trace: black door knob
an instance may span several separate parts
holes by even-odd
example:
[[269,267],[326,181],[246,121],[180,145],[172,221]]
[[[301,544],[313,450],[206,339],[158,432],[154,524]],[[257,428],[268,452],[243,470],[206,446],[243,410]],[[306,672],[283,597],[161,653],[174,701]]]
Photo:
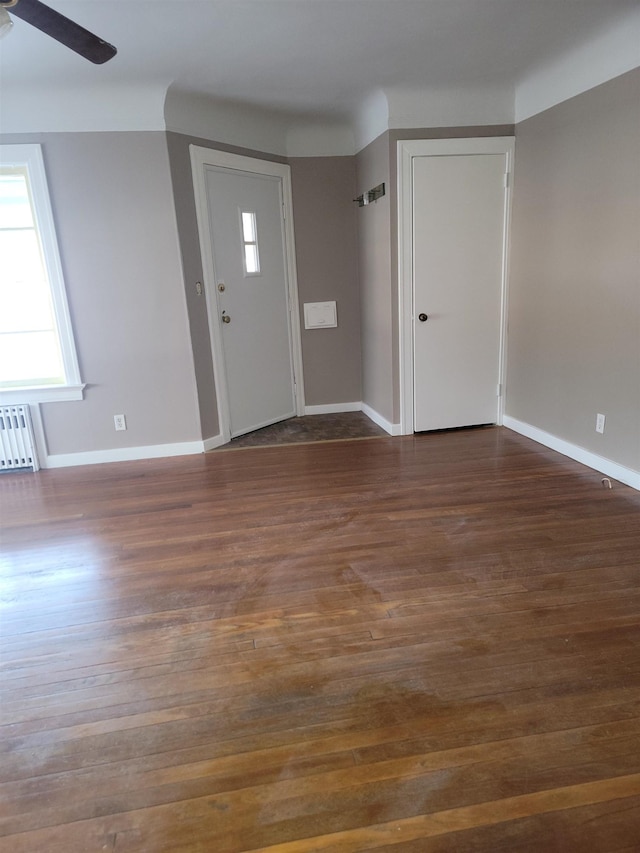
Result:
[[422,322],[424,322],[428,320],[428,315],[424,313],[421,313],[418,315],[418,319]]

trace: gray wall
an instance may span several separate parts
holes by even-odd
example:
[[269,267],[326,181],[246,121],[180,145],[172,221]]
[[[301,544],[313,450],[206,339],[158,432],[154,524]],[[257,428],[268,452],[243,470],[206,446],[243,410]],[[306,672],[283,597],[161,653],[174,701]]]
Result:
[[[507,396],[507,414],[623,465],[640,470],[640,72],[636,69],[517,125],[512,243]],[[605,435],[597,434],[594,429],[597,412],[607,415]]]
[[203,282],[203,278],[189,150],[189,139],[175,133],[167,133],[167,143],[173,189],[186,299],[197,389],[201,432],[204,438],[213,437],[219,433],[215,387],[206,300],[206,294],[197,295],[196,282]]
[[[45,404],[41,407],[49,452],[55,454],[190,441],[200,439],[193,370],[165,136],[162,132],[96,133],[62,133],[5,136],[3,142],[36,142],[42,145],[82,378],[87,385],[84,401]],[[125,413],[129,430],[115,433],[112,415]]]
[[389,190],[390,170],[389,135],[387,131],[356,155],[357,195],[385,182],[387,194],[376,202],[357,209],[362,351],[362,400],[390,423],[394,423],[394,390],[398,380],[393,366],[397,361],[397,322],[393,322],[397,311],[397,299],[392,286],[391,253],[391,207]]
[[[1,141],[42,143],[83,380],[88,383],[85,401],[42,405],[49,450],[54,454],[195,440],[217,434],[215,392],[204,298],[195,296],[195,281],[202,279],[188,147],[192,143],[283,161],[279,158],[172,133],[133,132],[7,135]],[[510,415],[629,467],[640,469],[640,246],[640,172],[638,162],[640,71],[635,70],[518,125],[512,240],[507,411]],[[395,142],[399,137],[428,137],[439,131],[419,130],[386,132],[353,158],[295,158],[292,163],[300,302],[337,298],[340,328],[302,333],[308,405],[362,400],[392,423],[398,421]],[[377,203],[358,209],[350,199],[384,180],[388,194]],[[508,135],[509,128],[446,129],[446,135]],[[596,411],[608,416],[604,437],[593,431]],[[114,432],[112,415],[127,414],[128,432]]]
[[[357,253],[357,206],[352,201],[356,194],[355,158],[351,157],[323,157],[319,158],[291,158],[291,164],[297,270],[301,319],[305,393],[306,405],[314,405],[361,401],[361,365],[360,310]],[[338,328],[304,330],[303,302],[333,301],[337,302]]]

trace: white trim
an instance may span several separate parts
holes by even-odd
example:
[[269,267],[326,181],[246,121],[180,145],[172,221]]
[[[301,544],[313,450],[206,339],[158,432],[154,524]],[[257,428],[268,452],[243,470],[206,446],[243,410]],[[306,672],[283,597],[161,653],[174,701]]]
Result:
[[200,441],[120,448],[96,451],[92,451],[47,455],[41,462],[41,468],[56,468],[117,462],[198,454],[203,453],[205,449],[204,442]]
[[207,438],[203,440],[203,451],[206,452],[217,448],[224,445],[223,437],[219,434],[218,435]]
[[[50,400],[82,399],[82,385],[59,251],[41,147],[37,144],[0,145],[0,166],[27,168],[36,232],[42,248],[42,257],[49,285],[65,381],[65,386],[49,386]],[[48,395],[28,395],[21,402],[45,402]],[[9,400],[23,388],[8,389],[2,391],[2,399]],[[80,397],[73,395],[73,388],[80,389]],[[65,397],[64,390],[68,388],[72,396]]]
[[305,406],[305,414],[310,415],[339,413],[361,411],[371,420],[391,435],[396,436],[401,434],[399,424],[393,424],[382,416],[375,410],[367,404],[359,401],[357,402],[349,402],[328,404]]
[[39,407],[33,405],[32,410],[33,427],[36,434],[36,443],[40,451],[42,468],[53,468],[68,467],[156,458],[165,458],[186,455],[192,455],[204,453],[222,446],[226,443],[220,434],[198,441],[111,449],[107,450],[80,452],[48,455]]
[[291,171],[290,166],[286,164],[283,168],[282,181],[282,196],[284,217],[285,258],[287,274],[287,282],[289,294],[289,312],[294,374],[296,415],[300,416],[304,413],[305,403],[303,362],[298,291],[297,266],[296,258],[292,193]]
[[215,285],[216,279],[212,247],[204,168],[201,156],[196,157],[195,146],[190,146],[198,231],[206,293],[206,306],[211,346],[217,405],[217,413],[223,444],[231,440],[229,405],[224,366],[224,353],[220,336],[217,332],[218,318],[217,298],[215,294]]
[[509,306],[510,256],[511,215],[512,209],[515,160],[515,138],[510,138],[510,144],[505,154],[505,183],[504,206],[502,268],[500,340],[499,345],[499,376],[498,381],[499,387],[497,424],[502,426],[504,418],[506,398],[505,394],[507,371],[507,353]]
[[305,406],[304,415],[314,415],[340,413],[353,412],[362,411],[362,402],[347,402],[345,403],[339,403],[315,405]]
[[504,426],[553,450],[578,462],[617,480],[635,489],[640,491],[640,472],[619,464],[596,454],[527,423],[518,420],[506,414],[503,421]]
[[387,420],[375,410],[365,403],[362,403],[362,412],[390,435],[397,436],[402,434],[400,427],[400,424],[394,424]]
[[76,385],[52,386],[41,386],[28,388],[0,389],[0,404],[4,405],[27,404],[67,401],[77,401],[83,399],[83,390],[86,386],[82,384]]
[[285,164],[277,163],[194,145],[190,145],[190,151],[198,230],[205,288],[218,412],[222,443],[230,442],[230,410],[223,350],[218,317],[218,302],[205,169],[209,166],[247,172],[253,174],[274,176],[281,180],[284,221],[284,243],[289,303],[289,316],[295,389],[296,414],[300,416],[305,412],[302,355],[294,233],[293,228],[293,210],[290,167]]
[[[423,156],[481,154],[503,154],[505,158],[505,171],[509,176],[505,190],[505,222],[502,278],[500,340],[500,359],[498,383],[504,388],[506,372],[506,344],[508,291],[509,233],[515,141],[513,137],[468,138],[432,140],[401,140],[397,141],[398,240],[399,361],[400,379],[400,415],[399,434],[412,434],[414,430],[413,291],[413,158]],[[498,397],[497,424],[502,422],[504,396]]]

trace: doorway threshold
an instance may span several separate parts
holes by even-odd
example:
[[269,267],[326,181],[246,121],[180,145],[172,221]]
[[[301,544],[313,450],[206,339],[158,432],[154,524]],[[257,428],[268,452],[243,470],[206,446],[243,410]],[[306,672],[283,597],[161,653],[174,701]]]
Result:
[[374,438],[389,437],[387,432],[372,421],[362,411],[330,414],[308,415],[292,418],[235,438],[230,442],[214,451],[246,448],[347,440],[357,440]]

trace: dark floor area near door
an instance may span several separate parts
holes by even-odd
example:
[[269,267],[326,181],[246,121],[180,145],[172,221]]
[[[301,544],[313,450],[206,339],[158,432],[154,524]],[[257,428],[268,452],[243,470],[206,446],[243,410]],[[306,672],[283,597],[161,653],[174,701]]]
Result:
[[296,417],[261,429],[234,439],[222,449],[230,449],[261,446],[353,439],[371,438],[389,436],[386,432],[361,412],[347,412]]

